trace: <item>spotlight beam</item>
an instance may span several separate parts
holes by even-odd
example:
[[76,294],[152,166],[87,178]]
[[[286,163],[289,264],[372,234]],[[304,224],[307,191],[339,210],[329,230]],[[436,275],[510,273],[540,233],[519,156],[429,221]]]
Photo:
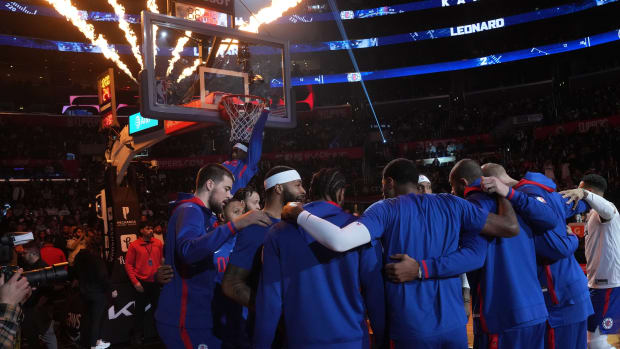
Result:
[[328,0],[331,10],[339,30],[341,34],[342,38],[346,44],[346,48],[349,55],[351,61],[355,69],[356,73],[358,73],[360,77],[360,81],[361,85],[369,104],[371,110],[375,120],[382,139],[383,143],[387,143],[382,130],[381,125],[379,121],[372,102],[370,98],[358,65],[355,57],[350,45],[350,42],[347,35],[341,20],[338,9],[334,1],[335,0]]

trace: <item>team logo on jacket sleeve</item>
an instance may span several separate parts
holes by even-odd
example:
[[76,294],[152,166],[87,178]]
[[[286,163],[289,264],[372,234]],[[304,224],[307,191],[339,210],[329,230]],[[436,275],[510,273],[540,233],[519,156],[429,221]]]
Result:
[[603,329],[608,330],[612,328],[613,326],[613,319],[609,317],[608,317],[604,319],[603,318],[602,325]]

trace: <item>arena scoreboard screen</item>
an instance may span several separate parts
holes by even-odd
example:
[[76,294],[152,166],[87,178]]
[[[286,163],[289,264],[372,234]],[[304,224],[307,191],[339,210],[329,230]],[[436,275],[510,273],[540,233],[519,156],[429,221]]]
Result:
[[184,19],[201,22],[206,24],[215,25],[226,27],[231,26],[229,22],[229,16],[225,13],[220,12],[202,7],[192,4],[188,4],[177,2],[175,2],[175,12],[176,16]]
[[115,93],[114,70],[108,67],[107,71],[100,75],[97,80],[99,104],[100,108],[101,122],[100,129],[106,129],[112,127],[118,127],[119,125],[116,113],[116,98]]

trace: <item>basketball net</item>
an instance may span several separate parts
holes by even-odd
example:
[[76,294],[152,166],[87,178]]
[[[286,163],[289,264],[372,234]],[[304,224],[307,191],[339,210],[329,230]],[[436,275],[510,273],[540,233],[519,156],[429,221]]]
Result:
[[230,142],[236,142],[249,143],[252,133],[255,124],[266,106],[267,102],[265,98],[251,95],[227,95],[222,98],[220,103],[223,107],[224,117],[230,119],[231,131]]

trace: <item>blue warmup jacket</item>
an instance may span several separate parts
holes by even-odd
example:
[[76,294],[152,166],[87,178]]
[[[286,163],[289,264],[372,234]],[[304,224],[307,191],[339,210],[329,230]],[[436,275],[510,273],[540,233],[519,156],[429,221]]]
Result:
[[[536,325],[546,321],[548,314],[537,277],[536,255],[532,230],[518,215],[520,230],[519,235],[511,238],[486,238],[476,233],[464,232],[461,237],[461,248],[449,255],[422,261],[427,267],[429,278],[449,277],[474,270],[478,266],[484,264],[483,269],[467,274],[472,294],[472,311],[475,317],[474,326],[475,333],[499,334],[507,330]],[[487,212],[497,213],[497,199],[481,191],[479,178],[464,190],[466,199]],[[533,209],[544,204],[522,193],[517,192],[511,197],[513,205],[520,207],[529,207]]]
[[222,340],[223,344],[239,349],[251,347],[246,327],[246,323],[248,310],[223,294],[221,286],[222,279],[228,263],[230,255],[234,247],[238,235],[237,234],[230,237],[214,254],[214,263],[216,267],[216,282],[212,304],[212,311],[214,322],[214,331],[215,336]]
[[214,263],[216,267],[216,283],[221,284],[229,259],[236,242],[237,235],[233,235],[216,251],[214,253]]
[[260,160],[262,153],[263,132],[270,111],[265,110],[261,114],[253,129],[250,141],[248,147],[247,158],[239,160],[230,160],[223,163],[223,165],[233,173],[235,179],[230,193],[233,194],[238,190],[246,187],[258,170],[257,166]]
[[[382,239],[384,251],[384,263],[394,262],[388,256],[399,253],[404,253],[419,261],[431,258],[446,255],[458,249],[460,230],[470,230],[478,234],[486,223],[488,213],[461,198],[448,194],[428,194],[422,195],[410,194],[380,201],[370,206],[357,222],[365,225],[369,231],[372,239]],[[403,283],[386,282],[385,290],[388,307],[389,331],[390,338],[404,341],[435,336],[462,328],[464,332],[467,319],[464,311],[460,277],[456,276],[451,278],[420,280]],[[428,278],[428,268],[422,263],[426,277]]]
[[[281,316],[283,313],[288,347],[299,349],[364,349],[369,347],[368,330],[365,319],[366,310],[378,344],[383,340],[385,324],[385,304],[380,245],[376,240],[371,243],[343,253],[335,252],[323,247],[301,228],[282,222],[271,227],[264,244],[264,263],[256,301],[256,322],[254,334],[255,348],[270,348]],[[305,205],[303,209],[340,227],[349,223],[355,219],[335,204],[324,201],[317,201]]]
[[556,186],[552,180],[540,173],[528,172],[520,182],[514,186],[514,189],[540,197],[554,209],[557,222],[553,229],[541,229],[533,223],[529,223],[536,233],[535,242],[538,259],[538,278],[544,292],[546,305],[549,312],[549,322],[551,327],[556,327],[572,324],[586,320],[593,312],[585,275],[573,255],[578,245],[577,237],[566,234],[566,220],[578,213],[585,212],[588,208],[584,201],[580,202],[576,210],[573,209],[573,205],[567,205],[566,200],[559,193],[555,192]]
[[[264,227],[257,225],[252,225],[245,228],[239,232],[235,245],[230,255],[229,264],[251,271],[248,282],[252,290],[257,290],[259,279],[262,266],[262,253],[263,243],[270,227]],[[269,216],[272,225],[279,222],[280,220]]]
[[191,194],[180,193],[177,200],[172,203],[172,211],[168,226],[164,250],[166,262],[171,264],[175,274],[172,281],[165,285],[162,289],[157,310],[155,317],[157,321],[169,325],[183,328],[209,329],[213,327],[211,312],[211,302],[215,286],[216,273],[217,269],[214,263],[214,252],[220,248],[236,231],[232,222],[214,228],[216,217],[200,200]]

